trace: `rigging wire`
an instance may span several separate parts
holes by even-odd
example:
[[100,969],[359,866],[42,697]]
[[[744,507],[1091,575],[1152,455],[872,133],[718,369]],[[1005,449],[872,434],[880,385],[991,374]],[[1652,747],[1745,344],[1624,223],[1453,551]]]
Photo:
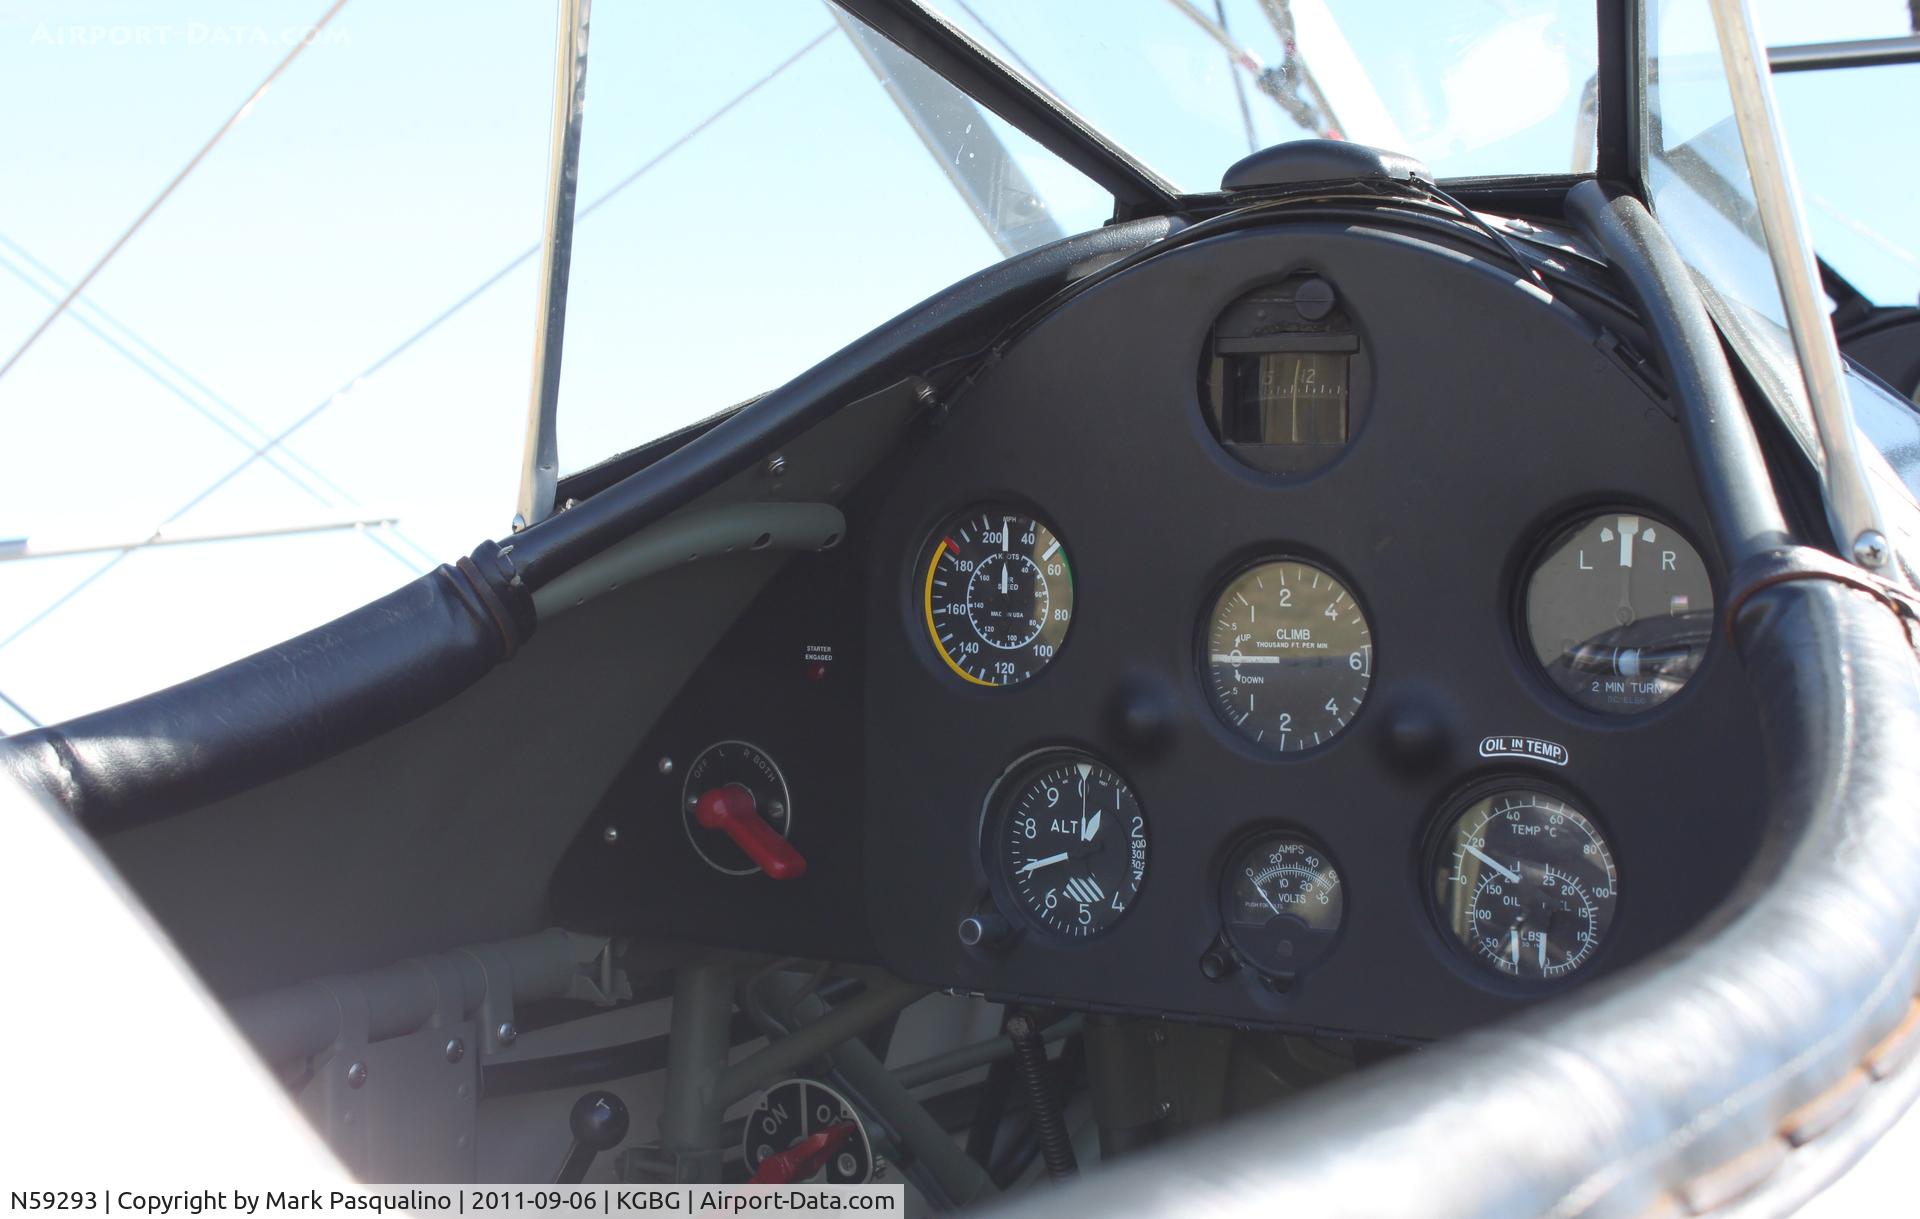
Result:
[[[85,303],[96,317],[143,350],[239,422],[231,422],[162,374],[155,366],[90,318],[76,310],[70,311],[72,320],[237,443],[252,449],[268,433],[251,418],[211,390],[114,317],[90,301]],[[288,448],[266,458],[266,463],[323,507],[338,506],[327,490],[352,505],[357,498]],[[65,286],[58,276],[13,240],[0,233],[0,247],[23,260],[58,287]],[[6,270],[46,300],[56,300],[53,292],[23,271],[8,258],[0,254],[0,269]],[[425,570],[420,563],[397,552],[379,533],[362,530],[362,534],[417,575]],[[391,533],[431,566],[436,560],[398,527],[390,524],[382,532]],[[241,431],[244,424],[254,435]]]
[[[1325,138],[1340,139],[1345,138],[1334,114],[1301,58],[1293,34],[1291,15],[1283,0],[1262,0],[1262,6],[1282,41],[1283,59],[1279,65],[1269,66],[1190,0],[1167,0],[1227,52],[1230,61],[1250,76],[1258,89],[1276,103],[1299,128]],[[1302,87],[1314,95],[1311,99],[1301,96]]]
[[[43,723],[25,709],[21,704],[9,696],[4,691],[0,691],[0,702],[10,708],[19,716],[24,719],[35,729],[44,727]],[[5,732],[0,732],[0,737],[7,736]]]
[[[1249,154],[1259,150],[1252,114],[1243,80],[1239,74],[1233,71],[1233,58],[1229,52],[1229,78],[1233,86],[1247,141]],[[1215,0],[1215,10],[1218,23],[1223,33],[1230,33],[1224,0]]]
[[[397,345],[261,445],[160,523],[162,528],[190,511],[335,403],[344,399],[356,386],[406,352],[535,255],[541,247],[536,243],[502,266]],[[829,26],[596,198],[579,212],[581,219],[592,213],[774,80],[833,35],[838,27]],[[0,641],[0,650],[4,650],[148,543],[123,549]]]
[[0,366],[0,379],[5,376],[156,212],[222,139],[251,109],[257,101],[332,20],[348,0],[335,0],[302,38],[249,95],[245,102],[224,122],[79,280],[72,287],[67,294]]

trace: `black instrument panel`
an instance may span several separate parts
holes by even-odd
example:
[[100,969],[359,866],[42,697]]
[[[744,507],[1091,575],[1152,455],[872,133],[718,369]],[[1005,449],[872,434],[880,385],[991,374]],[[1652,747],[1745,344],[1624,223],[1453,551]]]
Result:
[[[869,926],[882,959],[895,973],[936,986],[1090,1008],[1415,1039],[1445,1035],[1641,958],[1692,925],[1730,891],[1759,837],[1743,815],[1763,797],[1750,699],[1738,663],[1712,635],[1710,594],[1721,574],[1676,424],[1610,355],[1597,325],[1462,251],[1367,227],[1299,224],[1210,238],[1147,261],[1084,293],[1033,329],[965,395],[861,515],[866,546],[865,879]],[[943,654],[925,575],[938,531],[984,505],[1045,527],[995,541],[1010,553],[1025,535],[1071,548],[1071,620],[1041,665],[1002,687],[961,680]],[[1621,563],[1589,578],[1612,636],[1542,643],[1527,632],[1528,588],[1569,536],[1629,520],[1650,568]],[[1055,767],[1061,819],[1038,821],[1030,855],[995,786],[1020,760],[1050,751],[1078,761]],[[968,604],[1010,616],[981,637],[1025,641],[1047,607],[1019,587],[1039,553],[980,559],[989,586]],[[1114,912],[1116,819],[1130,807],[1151,830],[1151,854]],[[1580,701],[1553,666],[1622,690],[1658,672],[1658,698]],[[1316,582],[1293,607],[1240,580],[1258,570]],[[1695,567],[1681,584],[1654,578],[1667,535],[1687,538]],[[1593,542],[1551,586],[1582,595]],[[1275,746],[1282,724],[1315,723],[1322,740]],[[1524,860],[1529,835],[1580,834]],[[1462,888],[1456,903],[1436,870],[1443,847]],[[1049,809],[1043,775],[1018,817]],[[1326,322],[1280,312],[1310,295]],[[1456,829],[1462,811],[1489,792],[1476,828]],[[1218,405],[1222,385],[1239,386],[1245,405]],[[1082,794],[1074,775],[1106,776]]]

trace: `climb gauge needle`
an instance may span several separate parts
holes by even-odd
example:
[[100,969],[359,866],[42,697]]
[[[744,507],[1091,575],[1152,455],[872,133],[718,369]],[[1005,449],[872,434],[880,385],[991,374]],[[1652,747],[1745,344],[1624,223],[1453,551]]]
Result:
[[1479,849],[1469,844],[1464,848],[1484,864],[1496,871],[1503,879],[1510,883],[1518,883],[1521,879],[1521,874],[1502,865]]
[[1070,856],[1067,852],[1060,852],[1053,855],[1039,859],[1029,860],[1018,870],[1020,874],[1030,874],[1040,869],[1068,860]]

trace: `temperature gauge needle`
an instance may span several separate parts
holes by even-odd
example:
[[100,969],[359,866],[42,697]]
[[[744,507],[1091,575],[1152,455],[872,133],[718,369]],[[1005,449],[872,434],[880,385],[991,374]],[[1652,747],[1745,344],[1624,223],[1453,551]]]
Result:
[[1468,844],[1465,849],[1484,864],[1491,868],[1509,883],[1518,883],[1521,879],[1521,874],[1505,867],[1477,848]]

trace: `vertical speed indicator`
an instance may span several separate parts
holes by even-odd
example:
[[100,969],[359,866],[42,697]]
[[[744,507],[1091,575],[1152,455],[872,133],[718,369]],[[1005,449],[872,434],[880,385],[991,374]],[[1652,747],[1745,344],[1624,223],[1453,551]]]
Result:
[[1071,566],[1062,543],[1050,527],[1022,510],[978,508],[951,520],[930,539],[919,577],[921,608],[930,643],[948,671],[969,684],[986,687],[1011,686],[1033,678],[1055,658],[1071,624],[1075,605]]
[[1326,569],[1301,560],[1276,557],[1243,570],[1218,594],[1208,617],[1202,641],[1203,676],[1212,705],[1226,726],[1261,749],[1278,753],[1318,748],[1344,732],[1359,712],[1371,683],[1374,650],[1369,623],[1347,586]]

